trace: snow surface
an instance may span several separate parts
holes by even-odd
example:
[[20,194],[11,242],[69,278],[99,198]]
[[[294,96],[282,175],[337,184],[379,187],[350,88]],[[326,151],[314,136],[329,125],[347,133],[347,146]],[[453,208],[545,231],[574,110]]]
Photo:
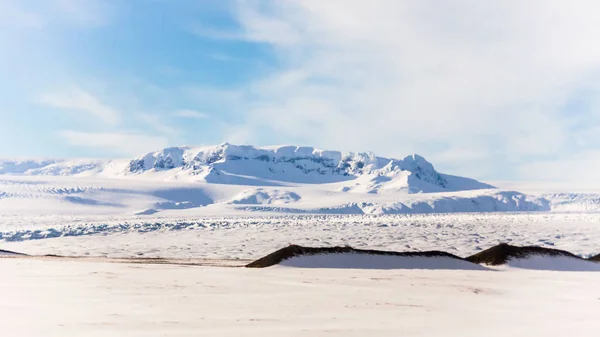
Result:
[[378,255],[374,254],[345,253],[334,253],[330,254],[320,254],[296,256],[283,261],[278,265],[283,266],[303,268],[321,268],[364,269],[424,269],[441,270],[445,269],[458,270],[485,270],[485,267],[470,262],[443,256],[434,257],[414,256],[409,257],[405,256]]
[[527,269],[540,270],[565,271],[600,271],[600,263],[563,256],[555,256],[533,255],[526,258],[516,259],[512,259],[506,262],[508,267]]
[[241,193],[233,198],[230,202],[233,204],[247,204],[251,205],[266,204],[284,204],[296,202],[302,198],[296,193],[288,191],[283,191],[276,189],[271,190],[257,189],[250,189]]
[[550,202],[554,211],[569,212],[600,212],[600,194],[596,193],[547,193],[542,195],[542,197]]
[[64,216],[3,216],[0,225],[0,249],[33,254],[53,254],[73,256],[150,257],[181,258],[226,258],[257,259],[290,244],[317,247],[343,246],[348,245],[356,248],[401,251],[443,250],[461,257],[466,257],[503,242],[521,246],[532,245],[566,250],[584,257],[600,254],[600,214],[524,213],[462,213],[458,214],[419,214],[376,216],[354,215],[316,215],[190,217],[86,215]]
[[[162,181],[139,179],[110,179],[94,177],[16,176],[0,176],[0,215],[53,215],[94,214],[130,216],[156,214],[189,216],[235,214],[254,212],[280,214],[284,213],[325,214],[379,214],[479,212],[530,211],[545,211],[550,209],[549,202],[542,198],[532,197],[515,192],[490,189],[452,192],[411,194],[401,189],[395,192],[370,193],[373,187],[369,186],[367,191],[358,191],[369,184],[361,185],[362,178],[355,179],[358,186],[353,190],[344,189],[345,182],[326,184],[299,184],[287,186],[255,186],[198,182]],[[392,184],[385,189],[395,189]]]
[[373,336],[474,337],[483,335],[493,337],[516,336],[561,336],[596,337],[600,328],[598,310],[600,273],[583,273],[511,270],[504,272],[454,270],[375,270],[307,269],[281,267],[257,269],[51,261],[6,258],[0,260],[2,299],[0,303],[0,318],[4,335],[13,337],[146,336],[333,336],[354,337]]

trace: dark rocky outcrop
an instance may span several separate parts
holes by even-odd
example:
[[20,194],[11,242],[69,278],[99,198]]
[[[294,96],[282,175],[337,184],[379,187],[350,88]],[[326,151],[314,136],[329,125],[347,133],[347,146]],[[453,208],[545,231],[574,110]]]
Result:
[[466,258],[466,260],[473,263],[490,265],[494,266],[503,264],[512,259],[522,259],[533,255],[554,256],[561,256],[584,260],[582,258],[567,251],[535,246],[526,246],[522,247],[509,245],[505,243],[500,244],[473,255]]
[[588,260],[596,262],[600,262],[600,254],[593,256],[589,258],[588,259]]
[[328,254],[351,253],[376,255],[410,257],[446,257],[464,261],[465,259],[446,252],[438,251],[410,252],[402,252],[356,249],[348,246],[342,247],[305,247],[297,245],[291,245],[274,252],[247,265],[248,268],[263,268],[273,266],[279,264],[283,261],[293,257],[323,254]]
[[0,249],[0,256],[8,256],[15,255],[24,256],[28,254],[26,254],[21,253],[5,250]]

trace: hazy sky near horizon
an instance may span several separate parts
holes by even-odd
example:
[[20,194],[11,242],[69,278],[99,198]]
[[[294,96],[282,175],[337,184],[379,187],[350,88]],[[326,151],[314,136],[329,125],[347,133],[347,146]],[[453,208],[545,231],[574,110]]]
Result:
[[417,152],[431,161],[439,170],[489,180],[544,180],[578,184],[600,180],[600,42],[599,1],[533,0],[529,1],[327,0],[170,1],[162,0],[0,0],[0,157],[127,157],[168,146],[211,144],[226,142],[258,145],[297,144],[346,151],[372,151],[379,155],[400,157]]

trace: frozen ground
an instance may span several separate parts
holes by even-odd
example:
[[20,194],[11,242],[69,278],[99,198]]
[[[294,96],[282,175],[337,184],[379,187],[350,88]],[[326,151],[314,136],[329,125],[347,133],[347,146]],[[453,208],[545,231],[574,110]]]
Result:
[[584,257],[600,253],[600,213],[462,213],[458,214],[440,214],[369,216],[348,215],[302,216],[174,218],[158,217],[103,218],[88,216],[60,217],[56,216],[2,217],[0,248],[32,254],[48,254],[123,257],[139,256],[148,257],[186,258],[257,258],[292,243],[310,246],[350,245],[357,248],[403,251],[442,250],[464,257],[503,242],[519,245],[536,245],[567,250]]
[[493,271],[302,269],[279,267],[260,269],[123,264],[72,261],[67,262],[4,258],[0,260],[2,298],[0,302],[0,316],[3,334],[13,337],[121,336],[126,337],[157,336],[345,336],[446,336],[597,336],[600,325],[597,315],[600,302],[600,272],[558,272],[517,270]]

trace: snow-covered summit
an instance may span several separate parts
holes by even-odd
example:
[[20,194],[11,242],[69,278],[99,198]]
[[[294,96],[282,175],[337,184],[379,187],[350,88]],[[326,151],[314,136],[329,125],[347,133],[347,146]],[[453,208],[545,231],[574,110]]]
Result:
[[379,185],[394,185],[411,193],[418,192],[437,192],[493,188],[492,186],[469,179],[445,175],[436,171],[431,163],[424,158],[416,154],[400,159],[379,157],[370,152],[362,153],[331,151],[299,146],[259,147],[244,145],[234,145],[227,143],[215,146],[196,148],[183,147],[169,148],[146,154],[130,161],[125,174],[138,175],[164,171],[176,171],[198,177],[208,182],[257,185],[261,181],[268,186],[274,182],[297,183],[335,183],[354,180],[360,178],[366,182],[373,181]]
[[78,212],[100,214],[130,214],[144,216],[158,213],[219,214],[258,212],[290,214],[386,214],[468,212],[549,211],[551,207],[548,200],[510,191],[494,190],[493,186],[471,179],[440,173],[424,158],[414,153],[401,159],[381,157],[369,152],[362,153],[331,151],[294,145],[262,147],[226,144],[201,147],[172,147],[148,153],[132,159],[110,160],[0,160],[0,211],[48,214],[62,210],[69,213]]
[[38,160],[20,161],[0,160],[0,174],[60,176],[93,176],[131,178],[142,178],[152,180],[171,180],[235,185],[276,186],[295,184],[341,184],[339,190],[346,192],[364,192],[372,194],[395,192],[416,193],[457,191],[494,188],[492,186],[471,179],[452,176],[440,173],[424,158],[416,154],[400,159],[379,157],[369,152],[362,153],[330,151],[310,147],[293,145],[261,147],[225,143],[216,146],[194,147],[172,147],[148,153],[133,159],[125,160]]

